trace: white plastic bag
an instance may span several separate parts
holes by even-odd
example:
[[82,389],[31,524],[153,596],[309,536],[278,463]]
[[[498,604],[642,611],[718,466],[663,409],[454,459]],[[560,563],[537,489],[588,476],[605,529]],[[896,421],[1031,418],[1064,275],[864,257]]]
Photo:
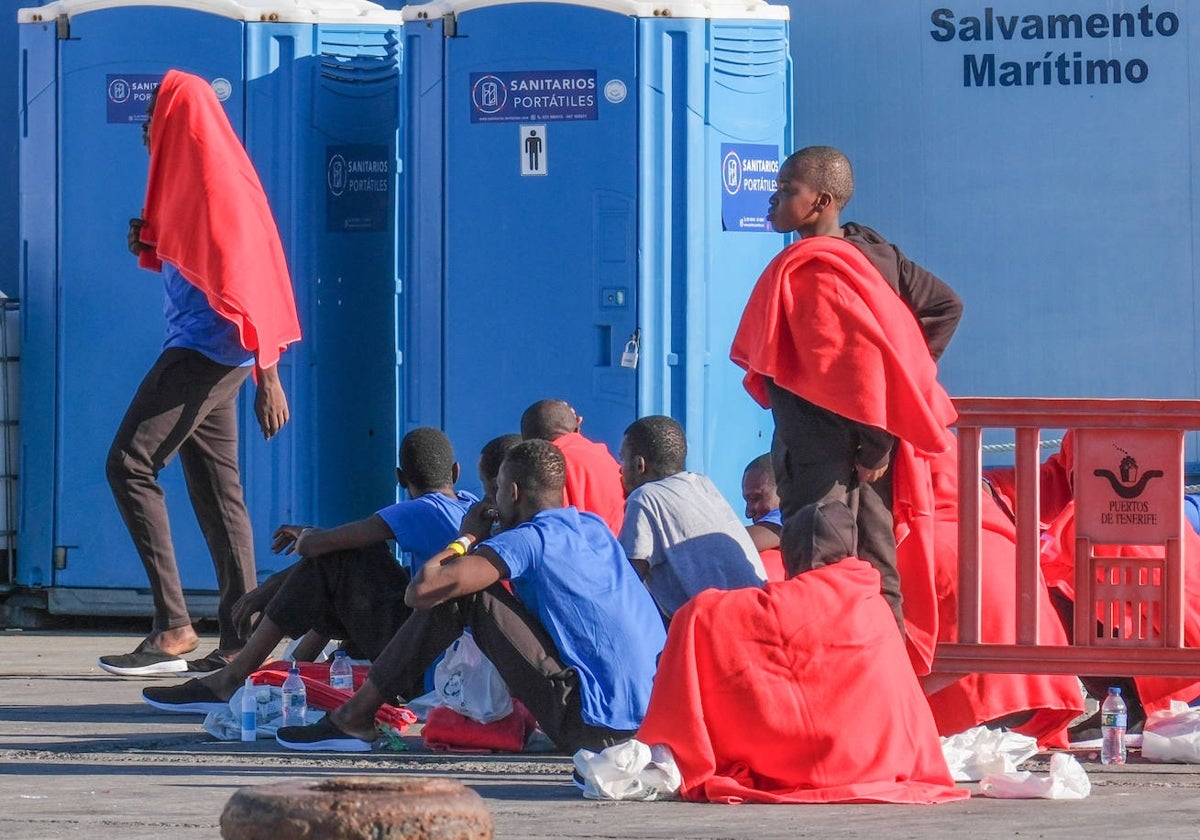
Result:
[[988,775],[1015,772],[1020,764],[1038,753],[1036,738],[1002,729],[993,730],[983,726],[979,726],[941,739],[942,750],[954,781],[977,781]]
[[1039,798],[1057,800],[1076,800],[1086,798],[1091,792],[1091,782],[1083,768],[1071,754],[1059,752],[1052,755],[1049,776],[1038,777],[1028,771],[988,775],[980,781],[980,792],[984,797],[1007,799],[1024,799]]
[[[262,685],[255,688],[257,702],[256,725],[256,734],[258,738],[273,738],[283,722],[282,687]],[[241,701],[246,687],[242,686],[234,694],[225,708],[208,714],[204,720],[203,727],[208,733],[221,740],[236,741],[240,740]],[[324,716],[324,712],[310,708],[306,710],[305,724],[317,723]]]
[[434,675],[435,689],[440,696],[442,704],[467,717],[484,724],[503,718],[512,713],[513,707],[509,689],[492,662],[484,656],[469,633],[464,633],[447,651],[443,659],[437,664]]
[[1180,701],[1172,701],[1169,710],[1155,712],[1148,716],[1144,729],[1141,750],[1142,757],[1147,760],[1161,762],[1200,763],[1200,708],[1192,708]]
[[670,749],[665,745],[648,746],[635,738],[607,748],[598,754],[583,748],[575,753],[573,760],[576,771],[584,781],[583,795],[589,799],[650,801],[675,798],[681,783],[681,776]]

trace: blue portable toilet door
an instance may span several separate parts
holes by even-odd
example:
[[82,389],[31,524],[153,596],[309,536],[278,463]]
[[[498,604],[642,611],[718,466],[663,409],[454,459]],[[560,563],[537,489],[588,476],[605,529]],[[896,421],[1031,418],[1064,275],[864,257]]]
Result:
[[[148,155],[141,138],[141,121],[146,109],[148,90],[172,67],[231,82],[226,110],[240,133],[241,117],[242,23],[185,9],[118,7],[72,16],[70,38],[58,41],[60,69],[60,185],[57,436],[54,543],[58,549],[54,585],[61,587],[125,587],[145,579],[140,560],[120,519],[105,477],[105,457],[127,405],[163,346],[163,283],[159,275],[139,269],[125,242],[129,217],[139,216],[145,192]],[[216,589],[208,551],[193,516],[180,470],[173,464],[162,476],[180,568],[187,588]],[[136,60],[118,45],[132,33],[141,33]]]
[[445,279],[443,424],[463,464],[471,464],[487,439],[518,429],[521,412],[539,398],[567,399],[586,420],[583,432],[617,450],[624,428],[637,417],[636,369],[621,366],[622,353],[636,329],[637,121],[634,18],[593,8],[552,4],[517,4],[476,8],[458,15],[457,36],[446,39]]

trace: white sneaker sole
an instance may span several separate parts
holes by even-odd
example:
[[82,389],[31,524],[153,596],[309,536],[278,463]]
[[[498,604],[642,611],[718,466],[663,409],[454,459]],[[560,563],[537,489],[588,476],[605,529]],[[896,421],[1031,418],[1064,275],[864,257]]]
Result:
[[114,675],[135,677],[140,676],[153,676],[166,674],[173,675],[178,675],[189,667],[186,660],[179,658],[178,659],[168,660],[148,665],[129,668],[120,667],[107,664],[102,661],[98,661],[98,666],[105,671]]

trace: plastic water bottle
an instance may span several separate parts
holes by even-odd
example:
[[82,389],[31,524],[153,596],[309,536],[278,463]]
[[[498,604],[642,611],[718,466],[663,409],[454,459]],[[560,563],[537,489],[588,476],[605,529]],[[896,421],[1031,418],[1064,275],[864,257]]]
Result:
[[1121,687],[1110,687],[1106,698],[1101,707],[1101,729],[1102,733],[1101,760],[1102,764],[1124,764],[1126,760],[1126,752],[1125,739],[1128,720],[1127,707],[1121,695]]
[[283,702],[283,726],[306,726],[306,690],[298,668],[293,664],[285,681],[282,688]]
[[245,682],[241,702],[241,742],[252,742],[256,740],[257,734],[257,690],[253,683],[252,679],[248,677]]
[[350,691],[354,689],[353,670],[345,650],[336,650],[334,661],[330,666],[329,677],[330,687]]

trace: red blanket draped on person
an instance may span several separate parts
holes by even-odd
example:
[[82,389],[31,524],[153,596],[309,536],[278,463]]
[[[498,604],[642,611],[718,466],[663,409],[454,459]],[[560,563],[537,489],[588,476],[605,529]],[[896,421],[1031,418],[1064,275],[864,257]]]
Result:
[[[1042,539],[1042,570],[1048,586],[1056,589],[1073,602],[1075,566],[1075,503],[1071,500],[1050,524]],[[1184,605],[1184,645],[1191,648],[1200,648],[1200,537],[1185,522],[1184,529],[1184,585],[1187,596]],[[1200,682],[1185,679],[1154,677],[1133,677],[1145,714],[1168,709],[1172,700],[1190,702],[1200,696]],[[1114,557],[1163,557],[1162,547],[1128,545],[1120,546],[1097,546],[1093,547],[1096,555]]]
[[259,367],[268,368],[276,363],[284,347],[301,338],[289,274],[278,232],[259,178],[209,84],[198,77],[170,69],[158,89],[150,136],[150,163],[140,240],[149,247],[138,256],[141,267],[159,271],[164,260],[177,267],[185,278],[205,293],[214,310],[237,326],[243,347],[255,353]]
[[948,449],[954,439],[949,427],[957,415],[948,395],[937,381],[937,370],[915,317],[860,250],[839,238],[821,236],[804,239],[785,248],[768,266],[753,289],[732,344],[731,359],[746,371],[745,389],[764,407],[770,407],[765,382],[767,378],[810,402],[849,419],[885,430],[900,439],[893,457],[893,517],[897,544],[913,541],[897,565],[903,587],[904,609],[909,655],[917,674],[928,674],[937,637],[927,629],[936,626],[937,598],[932,586],[934,562],[932,486],[927,458]]
[[604,444],[592,441],[577,431],[556,437],[552,442],[563,455],[566,468],[566,478],[564,492],[564,504],[600,516],[615,534],[619,535],[624,515],[624,494],[620,477],[620,466]]
[[674,615],[639,738],[643,743],[669,745],[684,779],[680,796],[691,801],[789,803],[856,802],[939,803],[968,798],[968,791],[956,789],[945,763],[931,713],[908,662],[891,610],[881,593],[879,573],[863,560],[849,558],[761,589],[702,592]]
[[[1043,532],[1041,558],[1041,570],[1048,587],[1059,592],[1070,601],[1074,601],[1075,549],[1075,508],[1072,475],[1074,468],[1074,432],[1070,429],[1064,434],[1059,451],[1049,456],[1040,468],[1039,479],[1040,518]],[[1200,647],[1200,537],[1189,527],[1184,526],[1185,588],[1190,598],[1185,604],[1184,642],[1189,647]],[[1160,677],[1134,677],[1139,697],[1146,714],[1169,708],[1171,700],[1190,701],[1200,696],[1200,682]],[[1162,550],[1146,546],[1095,546],[1096,555],[1138,557],[1161,556]],[[1011,507],[1016,497],[1011,470],[992,470],[987,477],[1008,499]]]
[[[1066,746],[1066,726],[1085,710],[1076,678],[1068,675],[969,674],[931,694],[928,699],[940,734],[951,735],[990,721],[1032,711],[1033,717],[1009,728],[1037,738],[1042,746]],[[1016,640],[1015,611],[1015,526],[986,491],[981,498],[981,543],[980,570],[983,589],[981,642],[1012,645]],[[958,641],[958,491],[957,446],[933,460],[932,473],[936,501],[935,526],[936,560],[934,586],[938,600],[937,627],[931,629],[939,642],[953,643]],[[1038,589],[1039,626],[1043,645],[1067,645],[1067,637],[1044,585]]]

